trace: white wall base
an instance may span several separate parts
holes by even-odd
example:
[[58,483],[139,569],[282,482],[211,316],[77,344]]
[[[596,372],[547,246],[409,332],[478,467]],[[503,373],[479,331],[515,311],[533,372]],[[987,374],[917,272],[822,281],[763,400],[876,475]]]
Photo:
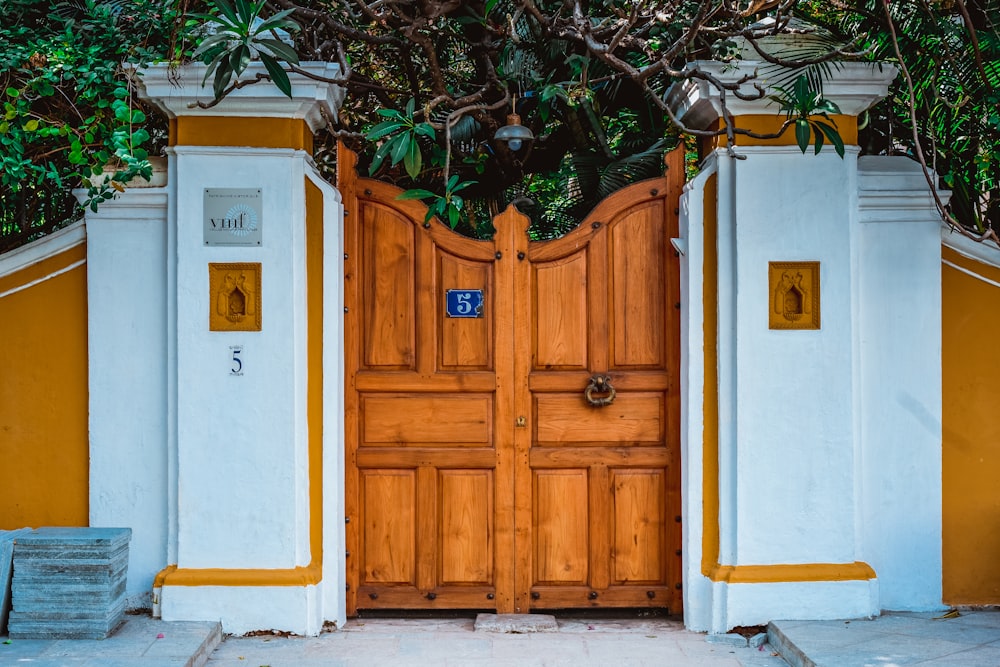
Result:
[[165,621],[221,621],[224,632],[239,635],[258,630],[280,629],[304,636],[315,636],[321,631],[323,623],[320,590],[318,586],[255,587],[251,586],[165,586],[159,593],[161,619]]
[[725,633],[734,627],[760,625],[776,619],[789,620],[805,619],[820,620],[869,618],[880,615],[878,580],[864,581],[785,582],[775,583],[733,584],[722,582],[711,582],[706,578],[701,578],[712,599],[711,608],[702,608],[696,617],[684,616],[688,629],[718,633]]

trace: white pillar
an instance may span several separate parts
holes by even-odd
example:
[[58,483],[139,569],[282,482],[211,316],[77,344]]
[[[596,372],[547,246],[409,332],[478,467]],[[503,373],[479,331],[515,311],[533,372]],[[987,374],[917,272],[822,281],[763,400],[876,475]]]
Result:
[[[171,525],[171,554],[175,559],[157,578],[158,608],[167,620],[222,619],[227,633],[276,628],[303,634],[318,634],[325,619],[343,623],[342,522],[322,514],[343,507],[328,497],[342,497],[342,415],[337,409],[344,376],[335,355],[342,354],[340,295],[342,291],[340,238],[342,214],[338,192],[320,178],[311,160],[311,133],[336,112],[342,92],[334,85],[293,74],[291,99],[266,82],[242,88],[209,109],[196,104],[210,101],[210,90],[201,87],[204,66],[184,67],[175,73],[157,65],[142,72],[141,92],[171,118],[171,229],[176,261],[171,279],[176,301],[168,331],[168,358],[176,360],[170,398],[174,441],[167,443],[176,459],[175,525]],[[336,65],[310,62],[302,67],[328,79],[338,76]]]
[[[791,128],[781,140],[738,139],[735,155],[724,147],[712,149],[682,201],[682,246],[686,246],[682,302],[689,304],[683,323],[685,538],[685,621],[691,628],[716,632],[782,618],[848,618],[875,615],[883,608],[930,608],[939,602],[940,579],[940,294],[936,224],[914,225],[935,218],[930,195],[915,182],[915,165],[902,158],[863,159],[860,177],[855,117],[885,94],[896,70],[843,62],[831,70],[823,93],[841,107],[837,125],[849,144],[842,160],[829,143],[819,155],[798,150]],[[779,290],[768,274],[774,263],[791,263],[793,276],[816,270],[818,299],[803,319],[772,313]],[[669,99],[686,122],[705,129],[722,117],[718,92],[699,81],[674,88]],[[729,96],[737,125],[768,132],[784,119],[767,99],[746,102]],[[889,225],[872,225],[876,190],[889,190],[905,210]],[[746,62],[727,70],[722,63],[695,63],[719,78],[732,81],[767,64]],[[892,464],[910,452],[904,467]]]

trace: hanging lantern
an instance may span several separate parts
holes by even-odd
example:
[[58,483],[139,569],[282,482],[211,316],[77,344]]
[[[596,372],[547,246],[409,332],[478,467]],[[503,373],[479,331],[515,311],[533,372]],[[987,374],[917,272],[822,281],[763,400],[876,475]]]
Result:
[[495,140],[504,142],[512,153],[516,153],[534,140],[534,136],[530,129],[520,124],[522,123],[519,115],[513,113],[507,116],[507,124],[497,130],[494,136]]

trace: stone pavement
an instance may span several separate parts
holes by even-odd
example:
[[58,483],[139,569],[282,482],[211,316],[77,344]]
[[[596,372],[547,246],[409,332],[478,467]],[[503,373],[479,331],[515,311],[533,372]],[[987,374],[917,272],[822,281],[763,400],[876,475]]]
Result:
[[946,667],[1000,667],[1000,611],[963,611],[957,616],[934,613],[887,613],[873,620],[832,621],[774,621],[769,626],[769,639],[793,667],[887,667],[907,665]]
[[212,667],[332,667],[341,666],[480,665],[522,667],[550,665],[594,666],[669,665],[700,667],[896,667],[907,665],[951,667],[997,667],[1000,663],[1000,611],[964,611],[956,617],[942,618],[937,613],[889,613],[872,620],[830,621],[775,621],[767,628],[771,643],[758,649],[711,642],[703,634],[686,631],[678,620],[659,618],[600,620],[581,618],[558,618],[556,631],[513,634],[475,631],[473,619],[355,619],[342,629],[311,638],[273,636],[222,638],[219,623],[163,622],[144,616],[128,616],[125,625],[107,640],[12,640],[8,645],[0,635],[0,667]]
[[0,667],[144,667],[201,667],[222,639],[221,624],[217,622],[165,622],[153,619],[146,615],[126,615],[124,624],[106,640],[50,640],[8,639],[6,635],[0,635]]
[[606,620],[559,618],[556,632],[528,632],[521,634],[475,631],[475,619],[462,619],[360,619],[349,621],[344,629],[314,638],[227,638],[211,656],[206,667],[361,667],[472,666],[511,667],[562,666],[585,667],[675,665],[698,667],[787,667],[787,663],[774,655],[768,645],[755,649],[706,642],[705,635],[684,630],[681,621],[667,618]]

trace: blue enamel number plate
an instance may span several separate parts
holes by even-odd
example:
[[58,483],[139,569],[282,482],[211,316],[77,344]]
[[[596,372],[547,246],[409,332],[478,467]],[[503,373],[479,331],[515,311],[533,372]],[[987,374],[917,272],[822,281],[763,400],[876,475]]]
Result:
[[446,291],[446,310],[448,317],[457,318],[479,318],[483,316],[483,290],[479,289],[452,289]]

